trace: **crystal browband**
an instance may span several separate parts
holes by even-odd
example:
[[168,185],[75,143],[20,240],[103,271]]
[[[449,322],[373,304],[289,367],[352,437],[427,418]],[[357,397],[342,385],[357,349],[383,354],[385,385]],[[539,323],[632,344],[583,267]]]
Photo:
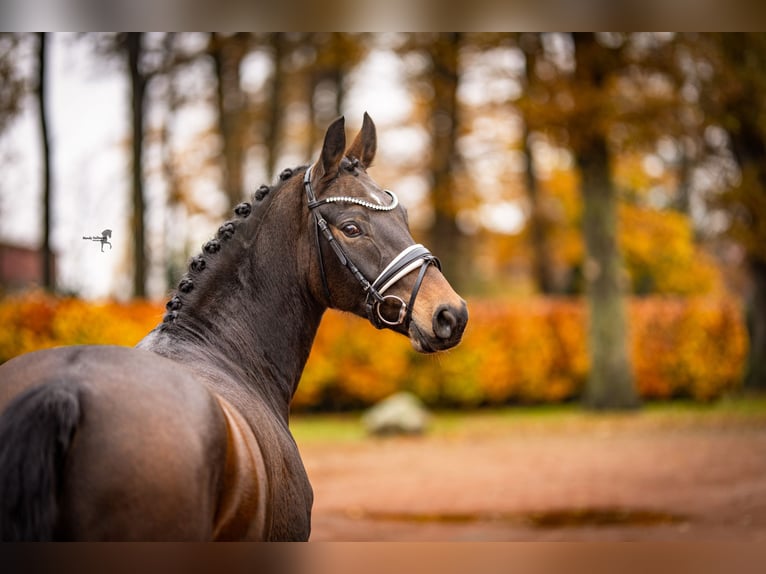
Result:
[[333,197],[329,197],[314,201],[313,201],[307,206],[312,209],[327,203],[350,203],[362,206],[369,209],[379,211],[390,211],[395,209],[399,203],[398,197],[390,190],[384,189],[383,191],[391,197],[391,203],[387,205],[379,205],[359,198],[346,196]]

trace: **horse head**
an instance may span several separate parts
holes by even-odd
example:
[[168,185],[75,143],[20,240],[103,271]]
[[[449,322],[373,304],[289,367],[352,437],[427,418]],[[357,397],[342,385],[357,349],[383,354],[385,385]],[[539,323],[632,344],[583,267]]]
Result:
[[316,271],[313,275],[313,289],[329,306],[367,318],[378,328],[387,328],[408,336],[416,351],[427,353],[448,349],[460,343],[468,318],[466,303],[452,288],[441,272],[439,261],[429,250],[415,242],[409,230],[407,212],[394,193],[379,186],[368,173],[377,149],[376,127],[366,112],[362,128],[347,149],[343,117],[336,120],[327,130],[319,159],[305,172],[304,183],[308,206],[316,227]]

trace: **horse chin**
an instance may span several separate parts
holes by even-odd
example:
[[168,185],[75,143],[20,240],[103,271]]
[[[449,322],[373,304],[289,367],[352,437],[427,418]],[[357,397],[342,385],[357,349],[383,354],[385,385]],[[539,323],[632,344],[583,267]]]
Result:
[[457,345],[460,341],[444,341],[422,331],[413,321],[410,326],[409,331],[409,339],[412,346],[417,352],[424,354],[432,354],[450,349]]
[[437,351],[431,347],[428,342],[419,338],[414,337],[410,336],[410,341],[412,346],[418,353],[427,354],[432,354]]

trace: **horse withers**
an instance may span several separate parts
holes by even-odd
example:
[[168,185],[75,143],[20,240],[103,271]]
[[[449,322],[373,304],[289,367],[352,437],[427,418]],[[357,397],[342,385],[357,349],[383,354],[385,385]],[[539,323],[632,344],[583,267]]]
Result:
[[276,186],[261,186],[251,201],[236,206],[235,213],[193,259],[169,302],[162,322],[135,347],[79,346],[38,351],[12,359],[0,367],[0,540],[306,540],[309,536],[313,493],[288,424],[289,408],[325,309],[332,307],[368,318],[374,325],[407,335],[415,349],[428,354],[458,345],[467,322],[467,307],[441,274],[438,259],[411,238],[406,213],[393,192],[381,188],[366,172],[376,153],[376,130],[367,113],[361,129],[347,150],[343,117],[328,127],[319,159],[311,166],[282,171]]

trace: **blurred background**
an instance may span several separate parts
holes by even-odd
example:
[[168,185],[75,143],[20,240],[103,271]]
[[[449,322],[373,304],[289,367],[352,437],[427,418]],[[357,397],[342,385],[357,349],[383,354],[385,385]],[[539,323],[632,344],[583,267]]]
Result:
[[[366,405],[397,388],[408,387],[430,402],[448,405],[502,404],[511,400],[561,400],[583,395],[592,405],[633,406],[638,396],[712,398],[736,388],[766,388],[766,116],[762,99],[766,85],[766,37],[760,34],[562,33],[240,33],[4,34],[0,38],[0,166],[0,289],[9,296],[31,289],[97,302],[165,299],[191,258],[235,205],[286,168],[313,161],[328,123],[344,114],[351,132],[367,110],[379,128],[379,154],[371,173],[382,185],[395,189],[410,211],[413,234],[441,257],[448,279],[475,304],[465,352],[418,377],[408,349],[395,339],[383,339],[392,360],[368,366],[369,380],[344,381],[347,366],[310,368],[295,406],[348,408]],[[2,359],[40,345],[82,325],[75,317],[47,329],[18,315],[18,328],[35,324],[26,341],[7,330],[8,348],[0,351]],[[344,339],[348,318],[331,316],[318,343],[351,361],[366,353]],[[123,324],[113,335],[128,345],[158,319],[151,306],[133,332]],[[74,340],[105,340],[96,328]],[[111,230],[110,246],[95,241],[105,229]]]

